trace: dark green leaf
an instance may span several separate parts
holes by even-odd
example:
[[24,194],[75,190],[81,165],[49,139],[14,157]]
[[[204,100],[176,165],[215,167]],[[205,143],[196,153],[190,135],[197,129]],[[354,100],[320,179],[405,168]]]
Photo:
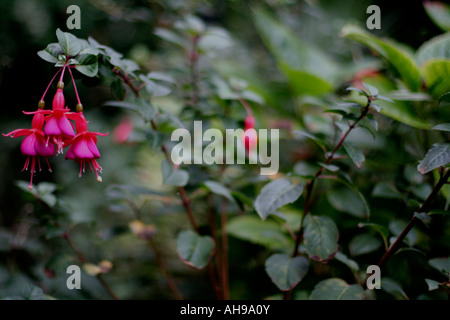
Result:
[[386,227],[373,223],[359,223],[358,226],[360,228],[366,227],[373,230],[377,232],[382,236],[386,250],[388,247],[388,243],[389,231]]
[[48,45],[46,49],[39,51],[37,54],[44,60],[51,63],[56,63],[59,61],[58,57],[63,53],[59,44],[57,43],[52,43]]
[[343,144],[345,150],[357,168],[360,168],[362,163],[365,161],[365,157],[364,155],[358,147],[353,146],[347,142],[345,140]]
[[334,222],[330,218],[323,216],[314,216],[308,215],[305,219],[304,240],[304,244],[307,252],[310,258],[316,260],[326,263],[334,257],[338,249],[338,230]]
[[432,267],[448,276],[450,276],[450,257],[446,257],[448,258],[438,258],[430,259],[428,262]]
[[332,278],[321,281],[317,284],[311,294],[310,299],[313,300],[363,300],[363,290],[361,286],[356,284],[352,285],[348,285],[344,280],[336,278]]
[[444,2],[436,1],[427,1],[423,3],[426,11],[429,16],[434,23],[444,31],[450,31],[450,6]]
[[450,143],[436,143],[432,147],[427,153],[425,157],[419,164],[416,169],[422,174],[429,172],[439,167],[447,165],[450,161]]
[[435,290],[439,288],[439,282],[438,282],[434,280],[429,279],[425,279],[426,284],[427,282],[428,290],[430,291]]
[[189,177],[189,175],[187,171],[180,169],[175,170],[171,165],[165,158],[162,163],[162,169],[163,183],[166,184],[180,187],[184,186],[188,183]]
[[205,186],[212,192],[216,194],[224,197],[234,203],[235,203],[235,201],[229,189],[224,186],[216,181],[209,180],[204,182]]
[[282,226],[280,224],[270,220],[263,221],[256,216],[239,216],[230,220],[227,227],[227,232],[234,237],[260,245],[264,246],[270,249],[276,250],[285,249],[292,246],[293,241],[285,233]]
[[365,254],[370,253],[378,249],[382,244],[382,242],[376,237],[370,234],[361,234],[356,236],[350,241],[349,248],[350,254],[353,256],[357,256]]
[[409,300],[408,296],[406,294],[399,284],[395,281],[389,278],[382,278],[381,281],[381,289],[385,291],[393,296],[398,300]]
[[438,130],[450,132],[450,123],[443,123],[438,125],[437,125],[432,128],[432,130]]
[[280,290],[285,291],[291,290],[293,288],[301,281],[306,274],[308,270],[309,266],[308,260],[304,257],[296,257],[292,258],[284,254],[274,254],[267,259],[265,263],[265,268],[267,273],[273,282]]
[[273,213],[279,208],[287,204],[295,201],[299,198],[302,193],[303,189],[303,183],[294,183],[288,178],[282,178],[270,182],[263,187],[260,193],[257,197],[254,204],[255,208],[261,219],[265,220],[269,214]]
[[316,48],[311,44],[305,43],[283,24],[276,20],[264,10],[259,9],[254,11],[253,18],[258,31],[267,46],[276,59],[280,69],[286,76],[295,94],[300,95],[304,94],[319,95],[333,90],[333,83],[336,76],[336,66],[332,60],[323,52]]
[[208,263],[212,256],[214,252],[215,245],[213,239],[208,236],[201,236],[190,230],[179,232],[177,240],[177,251],[180,258],[184,263],[197,269],[201,269],[205,267]]
[[344,254],[341,252],[337,252],[334,258],[349,267],[353,272],[357,272],[360,270],[359,266],[357,262],[349,258]]
[[56,32],[57,38],[62,51],[65,55],[69,57],[73,57],[77,55],[80,51],[81,50],[81,46],[78,38],[71,34],[66,32],[63,32],[58,28]]
[[327,196],[328,200],[333,207],[339,211],[348,213],[356,217],[362,218],[366,217],[367,212],[366,211],[365,205],[357,193],[350,189],[346,187],[340,187],[338,188],[334,188],[328,191]]
[[419,70],[410,51],[403,46],[392,41],[379,38],[355,26],[347,26],[343,28],[342,33],[344,37],[357,41],[367,46],[378,53],[392,65],[398,72],[403,80],[413,92],[419,89],[421,78]]
[[125,97],[126,91],[122,80],[118,78],[115,78],[111,83],[111,91],[114,98],[118,100],[123,100]]
[[98,71],[98,60],[97,56],[90,54],[86,54],[78,57],[77,58],[78,63],[75,68],[81,73],[89,77],[93,77],[97,75]]

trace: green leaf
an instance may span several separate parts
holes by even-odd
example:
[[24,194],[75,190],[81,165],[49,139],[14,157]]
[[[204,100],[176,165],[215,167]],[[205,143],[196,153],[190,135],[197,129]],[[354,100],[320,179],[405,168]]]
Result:
[[450,123],[442,123],[444,124],[440,124],[433,127],[432,130],[437,130],[450,132]]
[[439,167],[447,165],[450,161],[450,143],[436,143],[432,147],[427,153],[424,159],[418,164],[417,169],[422,175],[433,170]]
[[56,32],[57,38],[62,51],[65,55],[69,57],[73,57],[77,55],[81,50],[81,45],[78,38],[71,34],[66,32],[63,32],[58,28]]
[[322,51],[310,44],[305,43],[284,25],[277,21],[263,9],[258,9],[253,12],[253,20],[260,35],[268,48],[275,57],[280,69],[285,75],[295,94],[300,95],[304,94],[319,95],[333,90],[333,83],[336,78],[336,66],[330,58]]
[[356,236],[350,241],[349,245],[349,249],[351,256],[357,256],[365,254],[370,253],[376,250],[382,245],[382,241],[381,241],[376,237],[370,234],[368,234],[364,233]]
[[388,247],[388,242],[389,232],[388,228],[385,227],[374,223],[360,223],[359,222],[358,227],[361,228],[365,227],[373,230],[379,233],[383,239],[385,247],[386,250]]
[[395,297],[398,300],[409,300],[408,296],[406,294],[399,284],[395,281],[389,278],[382,278],[381,281],[381,289]]
[[292,246],[293,242],[285,233],[282,226],[280,224],[270,220],[263,221],[256,216],[239,216],[230,220],[227,227],[227,232],[232,236],[242,240],[248,241],[255,244],[261,245],[273,250],[282,250]]
[[322,167],[332,172],[336,172],[339,171],[340,168],[338,166],[334,165],[329,165],[322,163],[319,162],[318,164]]
[[224,197],[234,203],[236,203],[229,189],[221,184],[215,181],[207,180],[209,181],[205,181],[204,184],[210,191],[216,194]]
[[365,161],[365,157],[364,155],[359,148],[351,145],[348,142],[344,141],[343,145],[345,150],[351,159],[358,169],[360,168],[362,163]]
[[358,27],[349,25],[343,28],[342,33],[343,36],[352,40],[359,42],[373,50],[383,57],[385,59],[394,67],[404,81],[412,91],[418,91],[421,80],[420,72],[410,51],[403,46],[390,40],[387,40],[376,37]]
[[142,117],[145,122],[149,122],[156,116],[157,110],[147,101],[143,99],[138,99],[134,98],[127,101],[109,101],[105,102],[104,106],[110,106],[123,108],[135,111],[137,113]]
[[[428,122],[427,117],[421,116],[419,112],[422,109],[416,109],[413,104],[410,103],[408,94],[404,95],[403,99],[405,99],[408,101],[404,101],[397,99],[396,103],[390,103],[386,101],[381,100],[377,100],[377,104],[382,108],[380,112],[385,115],[400,122],[416,128],[425,129],[429,129],[433,126]],[[376,86],[382,92],[389,92],[396,89],[396,84],[388,79],[384,77],[379,76],[365,80],[369,83]]]
[[288,178],[282,178],[270,182],[263,187],[260,193],[257,197],[254,204],[256,210],[261,219],[265,220],[269,214],[273,213],[279,208],[287,204],[295,201],[299,198],[303,191],[303,183],[294,183]]
[[374,197],[386,198],[397,199],[402,199],[401,193],[398,190],[392,183],[388,182],[381,181],[376,184],[372,192],[371,196]]
[[181,48],[185,48],[187,45],[187,41],[186,41],[180,36],[176,33],[170,30],[163,28],[156,28],[154,34],[167,41],[177,45],[181,47]]
[[346,187],[342,187],[338,188],[333,188],[327,192],[327,198],[330,204],[337,210],[341,212],[346,212],[356,217],[365,218],[367,214],[364,202],[361,199],[357,193],[350,189]]
[[357,262],[349,258],[344,254],[341,252],[337,252],[334,258],[347,266],[354,272],[358,272],[360,269],[360,268]]
[[78,64],[75,67],[79,72],[89,77],[93,77],[97,75],[98,71],[98,60],[97,56],[90,54],[87,54],[77,57]]
[[337,278],[332,278],[321,281],[317,284],[311,293],[310,300],[362,300],[364,291],[360,285],[355,284],[351,285],[347,284],[344,280]]
[[37,54],[44,60],[51,63],[56,63],[59,61],[58,57],[63,53],[61,48],[59,44],[57,43],[52,43],[48,45],[46,49],[39,51]]
[[197,269],[201,269],[205,267],[208,263],[212,256],[214,252],[215,245],[213,239],[208,236],[201,236],[191,230],[187,230],[179,233],[177,240],[177,251],[179,256],[182,261],[188,265]]
[[111,82],[111,92],[114,98],[118,100],[122,100],[125,98],[126,92],[125,88],[121,79],[117,78]]
[[426,62],[421,66],[420,70],[423,76],[425,84],[429,91],[433,96],[438,97],[450,90],[450,59],[434,58]]
[[438,258],[430,259],[428,262],[432,267],[448,276],[450,276],[450,257],[446,257],[448,258]]
[[183,19],[176,22],[175,26],[176,28],[192,35],[197,36],[205,32],[206,27],[202,20],[199,18],[193,15],[185,15]]
[[444,31],[450,31],[450,6],[442,2],[434,1],[425,1],[424,4],[425,10],[433,22]]
[[419,213],[415,211],[414,216],[423,222],[425,226],[429,227],[431,223],[431,218],[428,213],[424,212]]
[[421,45],[416,54],[416,59],[420,67],[427,61],[433,59],[439,58],[446,59],[450,59],[450,31],[449,33],[443,34],[435,37]]
[[308,215],[305,219],[304,240],[304,244],[307,252],[310,258],[316,260],[326,263],[334,257],[338,249],[338,230],[334,222],[330,218],[323,216],[314,216]]
[[[370,209],[366,200],[363,194],[360,192],[351,179],[346,173],[340,172],[336,180],[337,181],[344,184],[345,185],[355,193],[359,198],[364,207],[364,217],[369,219],[370,215]],[[359,208],[358,210],[358,214],[362,214],[362,210],[361,212]],[[356,214],[356,210],[354,210],[353,214]]]
[[188,183],[189,177],[189,175],[187,171],[180,169],[175,170],[168,161],[169,160],[164,159],[162,162],[162,169],[163,183],[166,184],[180,187],[184,186]]
[[[405,221],[399,220],[392,220],[389,224],[389,229],[396,237],[400,235],[405,228],[407,224]],[[418,235],[417,230],[413,229],[409,231],[404,240],[407,244],[411,247],[415,244],[418,238]]]
[[140,75],[140,79],[145,83],[145,87],[146,89],[151,95],[156,97],[165,96],[169,95],[171,92],[171,88],[170,90],[167,86],[160,85],[153,81],[142,75]]
[[287,291],[292,289],[303,279],[306,274],[308,270],[309,266],[308,260],[304,257],[296,257],[292,258],[284,254],[274,254],[267,259],[265,263],[265,268],[267,273],[273,282],[279,289],[283,291]]
[[301,138],[305,137],[309,138],[322,148],[325,148],[326,146],[326,142],[323,140],[310,133],[303,130],[294,130],[293,133],[296,138]]
[[439,288],[439,282],[434,280],[429,279],[425,279],[426,284],[427,282],[428,290],[431,291],[435,290]]

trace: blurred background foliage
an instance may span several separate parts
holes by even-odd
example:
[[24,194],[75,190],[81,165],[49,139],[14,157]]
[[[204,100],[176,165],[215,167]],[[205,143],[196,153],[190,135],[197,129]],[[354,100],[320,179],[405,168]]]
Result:
[[[281,173],[303,174],[312,160],[321,158],[321,150],[309,141],[295,138],[291,130],[302,128],[318,134],[333,136],[332,116],[322,112],[330,107],[352,82],[366,78],[383,92],[403,88],[385,62],[365,47],[341,36],[342,27],[352,23],[365,29],[366,9],[373,2],[364,0],[330,1],[267,0],[263,1],[99,0],[72,1],[60,0],[16,0],[0,2],[0,94],[2,102],[0,122],[3,133],[29,126],[29,119],[21,111],[33,111],[54,72],[53,67],[41,60],[35,53],[55,41],[56,27],[71,32],[80,38],[92,37],[138,63],[143,72],[166,72],[176,79],[174,94],[156,99],[162,109],[181,115],[191,112],[214,122],[225,105],[232,109],[228,119],[233,126],[242,126],[244,115],[229,98],[229,84],[246,83],[253,94],[250,99],[260,128],[280,127],[284,129],[281,144]],[[99,78],[81,78],[79,90],[92,131],[109,132],[107,137],[99,139],[104,183],[98,184],[91,173],[78,178],[78,166],[59,157],[50,160],[54,173],[40,172],[34,181],[50,183],[41,185],[39,201],[21,188],[17,180],[29,180],[29,174],[20,172],[24,162],[18,141],[2,137],[0,160],[0,297],[32,297],[39,286],[46,295],[59,299],[107,299],[108,295],[96,280],[82,271],[82,290],[67,290],[65,267],[70,264],[79,264],[77,257],[60,235],[70,225],[73,240],[90,262],[97,263],[103,260],[113,261],[113,270],[104,276],[120,297],[127,299],[173,299],[151,248],[129,231],[128,224],[138,216],[142,221],[157,226],[156,243],[184,298],[213,299],[214,295],[205,272],[194,270],[180,262],[175,250],[176,234],[186,226],[187,219],[174,188],[163,184],[160,167],[163,156],[146,136],[145,123],[137,116],[121,109],[104,106],[105,101],[113,99],[110,83]],[[353,142],[363,148],[367,159],[360,170],[344,160],[343,168],[365,196],[371,209],[371,221],[386,226],[394,236],[413,213],[411,206],[425,199],[434,183],[432,175],[422,176],[414,168],[432,144],[445,138],[444,134],[424,131],[427,122],[437,124],[442,116],[434,98],[429,101],[410,95],[419,99],[404,108],[426,108],[428,117],[414,113],[408,125],[401,122],[405,115],[400,113],[396,120],[380,115],[375,140],[364,129],[353,135]],[[442,291],[427,292],[425,278],[438,279],[438,272],[426,264],[429,258],[449,256],[450,231],[449,219],[437,215],[428,229],[420,225],[410,237],[412,250],[401,252],[386,265],[387,275],[404,289],[376,293],[378,298],[447,298]],[[376,263],[383,252],[382,239],[356,226],[362,221],[359,198],[332,183],[325,182],[319,185],[314,211],[332,218],[340,230],[340,250],[363,266]],[[274,244],[247,230],[241,231],[236,227],[230,238],[230,259],[231,299],[259,299],[276,296],[279,292],[264,272],[264,262]],[[189,15],[195,15],[222,36],[203,41],[204,58],[199,61],[201,92],[210,97],[199,101],[200,114],[185,109],[188,61],[184,51],[157,34],[157,30],[170,29]],[[376,1],[382,11],[382,29],[370,31],[372,35],[391,38],[416,50],[426,41],[442,32],[427,15],[422,4],[416,1],[400,5],[390,1]],[[354,274],[343,264],[335,259],[327,264],[313,262],[309,273],[294,297],[305,298],[318,281],[334,275],[352,283]],[[252,200],[259,190],[252,185],[265,181],[249,166],[230,173],[235,187]],[[81,9],[81,30],[66,30],[66,7],[76,3]],[[188,190],[193,193],[211,174],[191,165]],[[134,130],[125,142],[117,138],[114,129],[127,121],[133,123]],[[207,209],[205,196],[200,196],[193,206],[201,221]],[[298,203],[284,209],[283,214],[298,218],[301,207]],[[276,43],[291,37],[299,43],[298,52],[292,51],[293,43]],[[295,64],[299,57],[308,62],[298,67],[302,72],[294,73],[291,63]],[[76,104],[72,89],[66,91],[66,101]],[[230,215],[239,214],[239,208],[230,204]],[[444,209],[446,200],[440,199],[435,207]]]

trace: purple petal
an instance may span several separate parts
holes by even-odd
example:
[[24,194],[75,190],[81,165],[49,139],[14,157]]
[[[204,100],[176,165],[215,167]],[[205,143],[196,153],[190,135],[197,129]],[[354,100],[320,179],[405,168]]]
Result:
[[69,121],[65,115],[61,115],[61,116],[57,118],[57,121],[59,128],[63,134],[68,135],[66,136],[71,136],[73,137],[75,135],[72,123]]
[[82,159],[94,159],[94,154],[90,151],[87,142],[87,138],[86,140],[83,136],[81,138],[74,142],[73,145],[73,152],[76,157]]
[[25,137],[21,144],[21,148],[22,154],[29,156],[35,156],[37,155],[37,151],[35,148],[36,140],[36,135],[33,133]]
[[87,145],[90,151],[91,151],[95,158],[100,158],[100,153],[96,145],[96,144],[92,138],[89,138],[87,142]]
[[45,139],[42,137],[37,137],[35,145],[35,151],[36,149],[38,155],[46,157],[50,157],[54,156],[55,152],[55,147],[53,143],[52,143],[47,146],[46,145]]
[[72,150],[73,146],[74,145],[71,145],[66,153],[65,159],[71,159],[75,160],[75,155],[74,155]]
[[44,131],[45,135],[49,136],[52,135],[56,135],[54,136],[61,135],[61,131],[59,128],[57,120],[55,117],[51,116],[52,117],[49,117],[43,131]]

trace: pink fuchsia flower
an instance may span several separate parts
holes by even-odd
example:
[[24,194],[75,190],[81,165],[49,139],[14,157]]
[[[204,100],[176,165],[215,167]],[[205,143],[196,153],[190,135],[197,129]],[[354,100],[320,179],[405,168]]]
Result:
[[119,144],[125,143],[133,131],[134,129],[133,120],[128,117],[124,117],[116,127],[113,132],[113,141]]
[[45,157],[50,173],[51,169],[47,159],[55,154],[55,148],[53,144],[46,144],[45,137],[42,128],[44,124],[44,113],[39,111],[34,113],[32,124],[32,129],[18,129],[6,134],[2,134],[5,136],[11,136],[12,138],[25,137],[21,144],[21,153],[27,157],[25,164],[22,171],[27,170],[31,163],[30,171],[31,175],[29,188],[31,192],[33,187],[32,182],[34,173],[36,172],[36,158],[38,163],[39,171],[41,171],[40,159],[39,156]]
[[99,182],[103,181],[99,175],[103,170],[96,160],[100,158],[100,153],[97,147],[97,135],[105,136],[109,133],[89,132],[87,130],[87,122],[82,112],[79,112],[71,116],[76,121],[75,126],[76,126],[77,134],[70,143],[70,146],[66,154],[65,158],[74,160],[80,164],[80,170],[79,177],[84,173],[86,168],[86,164],[88,164],[91,171],[95,173]]
[[255,128],[254,130],[255,118],[251,115],[247,115],[246,119],[245,120],[245,128],[242,137],[243,142],[248,155],[250,155],[256,147],[257,145],[257,141],[258,137]]
[[72,113],[71,113],[69,108],[64,108],[65,101],[63,93],[63,89],[59,88],[56,93],[53,100],[52,107],[52,111],[45,111],[48,115],[45,119],[46,124],[43,131],[47,138],[47,146],[50,140],[57,145],[57,154],[63,154],[63,148],[69,144],[71,139],[75,136],[73,125],[70,121]]

